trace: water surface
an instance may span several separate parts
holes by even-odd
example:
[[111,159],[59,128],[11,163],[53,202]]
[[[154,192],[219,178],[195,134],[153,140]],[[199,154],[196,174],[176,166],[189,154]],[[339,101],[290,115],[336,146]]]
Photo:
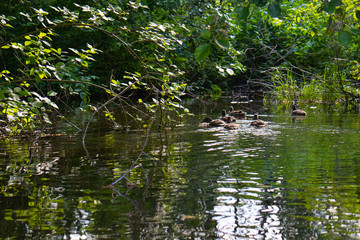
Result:
[[[264,128],[249,127],[251,120],[238,120],[241,129],[228,131],[222,128],[203,128],[198,126],[199,116],[190,118],[174,130],[152,131],[142,154],[139,158],[146,136],[144,131],[106,130],[94,127],[87,137],[85,147],[81,142],[82,135],[45,137],[35,143],[28,140],[1,140],[0,147],[0,238],[28,239],[32,238],[77,239],[360,239],[360,116],[353,114],[330,113],[314,110],[305,118],[292,120],[288,113],[259,115],[268,125]],[[110,184],[122,177],[137,158],[136,166],[111,188]]]

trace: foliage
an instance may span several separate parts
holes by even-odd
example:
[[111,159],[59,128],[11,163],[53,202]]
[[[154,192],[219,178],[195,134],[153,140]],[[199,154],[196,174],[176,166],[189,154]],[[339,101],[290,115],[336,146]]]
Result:
[[[64,113],[64,108],[98,111],[102,110],[110,121],[116,122],[115,113],[105,105],[112,103],[134,108],[138,113],[134,115],[124,111],[139,126],[147,126],[146,116],[160,110],[161,123],[165,126],[172,126],[189,111],[181,105],[182,96],[188,91],[207,93],[215,99],[234,85],[255,84],[272,88],[277,98],[281,96],[288,101],[319,101],[330,102],[339,99],[356,104],[359,99],[358,89],[359,57],[359,32],[360,7],[355,0],[307,1],[255,0],[235,1],[231,0],[199,1],[120,1],[110,0],[85,4],[80,0],[76,3],[61,0],[33,1],[23,0],[14,4],[0,3],[1,12],[8,14],[0,16],[1,27],[0,32],[1,42],[0,95],[2,130],[16,134],[41,128],[54,117],[53,110],[61,117]],[[148,111],[144,114],[138,106],[142,106]],[[106,102],[99,105],[95,101]]]
[[[161,103],[162,109],[169,111],[173,110],[180,114],[189,112],[179,104],[180,97],[186,84],[179,84],[171,80],[183,74],[166,56],[178,43],[171,25],[150,22],[134,30],[129,29],[135,24],[127,18],[131,12],[145,11],[147,7],[139,3],[130,2],[125,5],[129,10],[110,5],[101,9],[75,4],[77,9],[72,11],[65,7],[55,7],[51,6],[49,10],[37,9],[33,7],[29,9],[36,13],[32,15],[22,12],[16,17],[2,17],[4,42],[0,43],[3,51],[8,51],[2,56],[15,56],[17,60],[16,66],[4,64],[2,73],[0,77],[4,80],[1,93],[3,120],[10,129],[34,130],[39,125],[34,120],[39,118],[45,122],[50,123],[49,119],[45,112],[51,109],[37,103],[45,101],[51,107],[57,107],[54,101],[61,101],[65,98],[76,97],[82,99],[79,107],[83,110],[96,109],[90,102],[91,91],[90,87],[95,87],[106,91],[109,96],[119,96],[130,90],[134,92],[144,91],[156,98],[157,103]],[[87,34],[99,31],[108,35],[114,39],[118,49],[125,48],[121,58],[135,58],[133,66],[138,66],[137,72],[130,68],[121,70],[119,81],[113,76],[109,85],[95,83],[97,76],[89,74],[90,61],[95,61],[93,55],[103,52],[86,42],[87,48],[63,46],[56,37],[71,34],[74,27]],[[20,35],[16,24],[21,24],[23,18],[32,23],[34,31],[27,29],[26,33]],[[134,50],[140,42],[150,44],[140,52],[141,58]],[[131,46],[116,34],[122,34],[128,41],[133,40]],[[69,33],[62,31],[60,36],[56,31],[61,28],[67,28]],[[34,101],[26,98],[35,94],[37,98]],[[33,103],[30,108],[24,103],[22,107],[19,102]],[[115,29],[114,26],[122,26],[124,22],[129,23],[119,29]],[[16,36],[10,39],[4,39],[8,36]],[[53,47],[57,42],[61,47]],[[93,45],[100,45],[96,41]],[[51,15],[57,17],[50,19]],[[137,19],[138,23],[142,19]],[[181,108],[181,113],[177,110]]]
[[[311,3],[293,3],[281,9],[284,15],[283,19],[269,18],[269,21],[274,29],[276,34],[281,41],[276,43],[286,48],[277,50],[273,48],[278,55],[276,63],[282,63],[277,67],[272,67],[278,76],[280,71],[286,71],[280,75],[284,77],[281,81],[276,83],[273,80],[276,98],[280,98],[285,101],[296,101],[334,103],[339,103],[349,107],[355,107],[359,101],[359,95],[356,90],[359,86],[354,79],[354,75],[350,74],[349,69],[353,68],[358,57],[353,54],[358,51],[359,46],[358,42],[359,38],[358,33],[359,22],[356,16],[359,8],[358,4],[354,1],[314,1]],[[289,71],[293,72],[291,76],[296,80],[290,82],[288,76]],[[292,9],[288,7],[292,5]]]

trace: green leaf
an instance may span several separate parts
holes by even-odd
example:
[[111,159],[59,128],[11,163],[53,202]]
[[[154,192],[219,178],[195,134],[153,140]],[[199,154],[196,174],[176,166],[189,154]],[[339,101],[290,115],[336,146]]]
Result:
[[211,34],[210,30],[206,29],[202,29],[201,34],[200,33],[201,38],[205,39],[209,39],[211,35]]
[[331,4],[336,5],[334,6],[339,6],[343,5],[342,0],[331,0]]
[[200,62],[201,61],[208,57],[210,53],[211,47],[210,49],[210,44],[201,44],[201,45],[197,47],[194,54],[195,56],[196,61]]
[[352,37],[350,33],[347,31],[344,30],[339,32],[338,39],[341,44],[345,46],[349,45],[352,41]]
[[271,17],[279,17],[281,13],[281,9],[280,5],[275,3],[276,4],[269,4],[268,7],[268,12]]
[[62,62],[59,62],[54,66],[58,69],[63,69],[65,66],[66,65]]
[[28,46],[32,44],[32,41],[25,41],[24,44],[26,46]]
[[47,53],[45,54],[49,54],[53,51],[50,49],[43,49],[43,52]]
[[360,10],[356,10],[356,17],[358,20],[359,22],[360,20]]
[[215,39],[215,42],[220,48],[225,49],[229,49],[230,45],[228,41],[221,39]]
[[34,57],[35,56],[32,56],[26,59],[26,64],[34,64],[36,61]]
[[42,78],[41,79],[40,74],[36,74],[35,79],[37,84],[38,83],[40,82]]
[[9,49],[11,47],[7,45],[0,47],[3,49]]
[[331,14],[335,12],[336,8],[337,7],[342,5],[343,4],[341,0],[331,0],[331,1],[324,4],[323,7],[324,11],[328,13],[329,14]]
[[30,94],[26,91],[21,91],[18,93],[22,96],[29,96]]
[[253,2],[257,2],[255,4],[259,7],[263,7],[267,4],[267,0],[257,0]]
[[40,32],[38,36],[40,39],[46,36],[48,34],[41,32]]
[[82,100],[83,99],[87,97],[87,94],[84,92],[80,92],[80,96]]
[[81,61],[81,63],[80,61],[81,65],[87,68],[88,68],[88,62],[86,61]]
[[240,7],[235,10],[235,11],[237,14],[238,18],[244,20],[248,18],[249,14],[249,6],[245,7]]
[[4,95],[5,91],[1,90],[0,91],[0,100],[4,99],[5,97],[5,93]]
[[354,35],[359,35],[360,34],[360,30],[355,28],[351,28],[353,29],[350,29],[350,32]]

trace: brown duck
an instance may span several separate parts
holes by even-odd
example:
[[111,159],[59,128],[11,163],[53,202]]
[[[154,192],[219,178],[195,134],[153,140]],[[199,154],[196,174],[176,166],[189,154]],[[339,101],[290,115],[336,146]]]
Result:
[[254,114],[253,120],[250,125],[252,126],[259,127],[263,127],[267,125],[265,122],[259,119],[258,114]]
[[237,123],[231,122],[233,123],[227,123],[224,127],[225,129],[232,130],[240,128],[239,127]]
[[232,116],[230,116],[226,114],[226,110],[224,108],[222,111],[222,116],[221,120],[222,120],[227,123],[236,122],[236,118]]
[[292,109],[293,110],[291,114],[293,116],[306,116],[306,112],[303,110],[296,109],[298,108],[294,105],[293,104]]
[[207,123],[207,126],[210,127],[214,127],[225,126],[226,123],[222,120],[218,119],[214,119],[214,120],[209,117],[206,117],[203,121],[202,123]]
[[[238,129],[239,127],[237,123],[235,122],[231,122],[231,118],[229,117],[227,120],[226,124],[225,124],[224,128],[230,130]],[[236,119],[235,120],[236,122]]]
[[229,115],[234,117],[238,119],[245,119],[246,115],[246,113],[244,111],[240,110],[235,111],[233,107],[234,106],[230,106]]

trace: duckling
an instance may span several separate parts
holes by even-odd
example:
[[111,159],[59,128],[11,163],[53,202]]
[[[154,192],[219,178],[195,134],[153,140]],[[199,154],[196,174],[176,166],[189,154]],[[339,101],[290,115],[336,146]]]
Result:
[[224,126],[225,129],[232,130],[240,128],[239,127],[237,123],[233,122],[229,122]]
[[306,112],[303,110],[301,110],[297,109],[296,105],[293,105],[292,108],[293,111],[292,111],[291,115],[296,116],[306,116]]
[[253,120],[250,125],[252,126],[259,127],[263,127],[267,125],[265,122],[259,119],[258,114],[254,114]]
[[215,127],[224,126],[226,124],[223,120],[217,119],[212,120],[210,117],[206,117],[203,121],[202,123],[207,123],[207,126],[210,127]]
[[227,122],[231,123],[229,122],[236,122],[236,118],[232,116],[228,116],[226,115],[226,111],[224,108],[222,111],[222,116],[221,120],[222,120],[227,123]]
[[229,115],[234,117],[238,119],[245,119],[246,115],[246,112],[242,111],[243,110],[234,111],[234,110],[233,106],[230,106]]

